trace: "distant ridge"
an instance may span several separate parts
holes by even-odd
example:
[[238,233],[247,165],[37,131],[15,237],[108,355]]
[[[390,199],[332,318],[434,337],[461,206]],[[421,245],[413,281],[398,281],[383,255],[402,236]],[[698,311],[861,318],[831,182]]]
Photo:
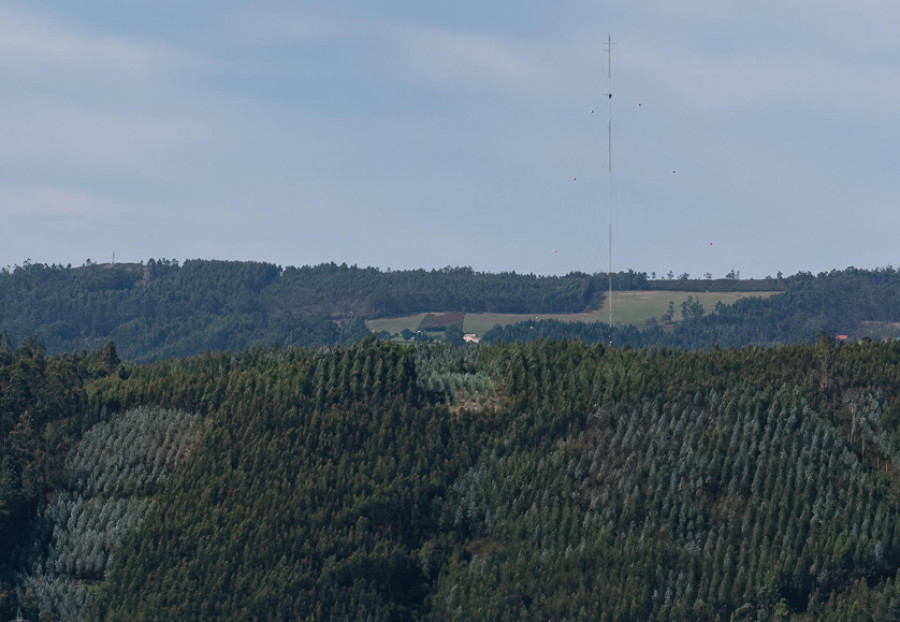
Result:
[[469,268],[393,271],[334,264],[284,268],[268,263],[207,260],[150,260],[145,264],[90,264],[76,268],[29,263],[0,273],[0,327],[16,344],[35,334],[51,353],[97,348],[114,339],[122,356],[134,360],[151,360],[218,350],[236,350],[260,344],[315,345],[355,342],[368,334],[364,319],[437,310],[511,312],[578,312],[597,300],[598,277],[581,273],[558,276],[519,275],[513,272],[494,274],[477,272]]
[[[0,334],[13,345],[35,335],[51,354],[102,348],[111,339],[124,359],[144,361],[190,355],[207,351],[240,350],[256,345],[328,345],[353,343],[369,334],[364,320],[429,312],[484,313],[579,313],[599,308],[605,300],[607,275],[578,273],[561,276],[482,273],[468,267],[390,271],[331,263],[297,268],[257,262],[152,259],[145,263],[91,264],[75,268],[31,263],[0,271]],[[783,290],[767,300],[745,300],[711,309],[692,309],[691,321],[672,326],[630,328],[616,339],[616,345],[662,345],[690,348],[812,341],[820,331],[857,338],[892,337],[892,323],[900,322],[900,277],[893,268],[869,270],[849,269],[818,274],[800,273],[786,278],[746,279],[651,279],[644,273],[631,270],[612,275],[615,291],[668,290],[691,292],[745,292]],[[529,340],[537,337],[591,339],[598,325],[557,327],[545,323],[523,334],[523,329],[494,333],[492,339]]]

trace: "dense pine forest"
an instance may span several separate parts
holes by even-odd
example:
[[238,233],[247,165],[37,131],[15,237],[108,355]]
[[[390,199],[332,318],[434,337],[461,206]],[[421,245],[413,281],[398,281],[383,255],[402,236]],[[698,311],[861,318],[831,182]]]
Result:
[[[393,271],[332,264],[295,268],[255,262],[150,260],[145,264],[88,264],[76,268],[29,263],[0,271],[0,335],[15,344],[35,336],[51,354],[100,349],[109,341],[115,342],[123,360],[151,361],[212,351],[241,350],[256,346],[350,345],[370,335],[364,320],[434,311],[461,313],[581,313],[602,306],[608,286],[607,275],[576,273],[560,276],[478,273],[469,268]],[[867,271],[850,268],[841,271],[752,280],[722,279],[652,279],[642,272],[627,271],[612,276],[615,291],[672,290],[691,292],[783,292],[765,299],[752,297],[706,309],[698,301],[680,310],[680,321],[655,320],[648,325],[609,327],[601,323],[583,324],[546,320],[496,328],[484,336],[488,342],[532,341],[536,339],[578,339],[631,347],[652,346],[688,348],[737,347],[751,344],[812,343],[820,331],[858,338],[900,337],[900,275],[892,268]]]
[[399,344],[367,338],[352,346],[250,349],[139,365],[121,361],[112,343],[93,353],[50,356],[34,338],[0,353],[0,616],[48,620],[268,619],[277,620],[892,620],[900,617],[897,570],[900,565],[900,343],[890,342],[839,343],[823,333],[814,343],[734,349],[613,348],[568,340],[471,347]]
[[[769,287],[783,288],[783,293],[765,299],[749,297],[728,305],[719,304],[713,309],[706,310],[697,302],[683,304],[681,322],[656,323],[646,326],[615,326],[611,331],[608,325],[600,323],[563,322],[556,320],[530,321],[493,329],[483,336],[489,342],[526,342],[541,339],[581,339],[589,343],[612,343],[619,346],[652,346],[703,349],[715,347],[738,347],[753,344],[813,343],[821,331],[833,336],[844,334],[853,339],[900,338],[900,275],[892,268],[872,271],[849,269],[817,275],[800,273],[787,279],[773,279]],[[683,280],[681,287],[688,291],[703,285],[704,281]],[[741,285],[744,291],[749,291],[763,281],[751,281]],[[711,289],[724,287],[723,282],[717,282]],[[667,281],[666,288],[676,288],[676,284]]]
[[[603,301],[599,277],[575,273],[563,277],[480,273],[464,267],[435,270],[388,271],[333,264],[297,268],[254,262],[189,260],[183,263],[162,259],[141,264],[88,264],[75,268],[32,263],[0,271],[0,333],[5,332],[16,344],[35,334],[51,354],[102,348],[109,339],[118,344],[122,358],[146,361],[218,350],[238,350],[257,345],[329,345],[354,343],[369,334],[363,319],[436,310],[508,312],[578,312]],[[640,285],[645,276],[627,272],[616,276],[622,286]]]

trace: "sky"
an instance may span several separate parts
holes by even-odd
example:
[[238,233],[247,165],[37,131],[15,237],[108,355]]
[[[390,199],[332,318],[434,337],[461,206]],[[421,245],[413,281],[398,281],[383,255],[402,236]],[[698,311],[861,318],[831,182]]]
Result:
[[467,265],[479,271],[559,274],[608,270],[612,216],[612,269],[720,277],[733,270],[745,278],[896,265],[900,222],[900,4],[886,0],[725,3],[713,0],[653,1],[447,2],[342,0],[287,2],[125,0],[0,2],[0,265],[144,261],[151,258],[259,260],[295,267],[331,261],[393,270]]

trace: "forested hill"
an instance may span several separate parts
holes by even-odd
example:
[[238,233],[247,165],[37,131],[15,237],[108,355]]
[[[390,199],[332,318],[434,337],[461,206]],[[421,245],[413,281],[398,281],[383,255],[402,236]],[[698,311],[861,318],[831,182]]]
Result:
[[140,365],[119,362],[111,345],[98,353],[48,358],[33,339],[15,351],[0,349],[0,619],[58,620],[552,620],[790,620],[797,621],[900,620],[900,343],[839,344],[825,337],[812,345],[698,351],[614,349],[568,341],[471,348],[396,344],[369,339],[347,348],[261,349]]
[[[607,343],[611,337],[614,345],[635,347],[654,346],[687,348],[736,347],[752,344],[769,345],[781,343],[812,343],[821,332],[832,336],[845,335],[851,339],[900,338],[900,274],[892,268],[871,271],[849,268],[820,274],[800,273],[786,279],[773,279],[770,288],[783,289],[783,293],[766,298],[747,297],[729,305],[718,305],[713,309],[705,309],[697,302],[683,304],[681,321],[641,326],[617,326],[611,332],[606,324],[591,324],[550,320],[524,322],[494,329],[483,336],[490,342],[533,341],[539,339],[581,339],[589,343]],[[685,281],[684,289],[696,291],[703,281]],[[754,291],[749,287],[766,281],[756,281],[745,285],[744,291]],[[670,280],[665,287],[674,288],[676,282]],[[714,288],[724,287],[718,281]],[[659,284],[652,280],[653,288]]]
[[[75,352],[99,348],[112,339],[125,360],[148,361],[212,351],[238,350],[257,345],[326,345],[354,343],[369,334],[364,319],[437,311],[547,314],[580,312],[601,306],[607,287],[606,275],[577,273],[561,276],[480,273],[468,268],[392,271],[333,264],[296,268],[256,262],[151,260],[145,264],[90,264],[75,268],[30,264],[0,271],[0,336],[18,344],[35,334],[50,353]],[[846,334],[853,338],[900,336],[900,277],[894,269],[868,271],[849,269],[816,275],[801,273],[785,278],[754,280],[650,280],[646,274],[632,271],[614,274],[614,290],[744,291],[783,290],[767,299],[749,298],[708,310],[695,303],[682,309],[683,321],[614,329],[614,345],[702,348],[813,341],[821,330],[831,335]],[[610,330],[602,324],[574,324],[549,320],[497,329],[484,336],[490,341],[527,341],[543,337],[554,339],[580,338],[589,342],[608,341]]]
[[[0,272],[0,333],[6,331],[14,343],[21,343],[28,335],[36,334],[51,353],[99,348],[113,339],[124,359],[149,360],[227,349],[236,350],[259,344],[297,345],[351,343],[368,334],[363,319],[438,310],[506,312],[578,312],[603,301],[603,288],[596,277],[577,272],[563,277],[478,273],[467,267],[436,270],[388,271],[335,264],[283,269],[270,263],[192,260],[183,262],[150,260],[147,264],[90,264],[75,268],[30,263]],[[616,277],[623,287],[641,282],[641,276],[627,273]]]

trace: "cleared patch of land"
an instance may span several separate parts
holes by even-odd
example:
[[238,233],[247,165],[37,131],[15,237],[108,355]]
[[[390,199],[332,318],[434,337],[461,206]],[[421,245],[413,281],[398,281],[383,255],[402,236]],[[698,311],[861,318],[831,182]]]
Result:
[[[681,305],[690,297],[700,301],[706,314],[714,312],[716,303],[731,304],[740,299],[750,297],[766,298],[781,292],[774,291],[766,292],[692,292],[664,290],[660,291],[633,291],[613,292],[613,317],[615,325],[627,324],[642,325],[652,318],[659,318],[668,311],[669,301],[673,303],[675,313],[672,319],[676,321],[681,320]],[[608,321],[609,313],[608,301],[598,312],[600,316],[596,321]]]
[[423,319],[428,313],[420,313],[415,315],[390,318],[382,318],[365,321],[367,326],[372,332],[378,333],[382,331],[386,331],[392,334],[399,333],[404,329],[415,331],[421,323]]
[[[668,310],[670,300],[674,309],[673,321],[681,320],[681,305],[690,297],[699,300],[707,314],[713,313],[717,303],[729,304],[746,297],[767,297],[780,292],[692,292],[663,290],[659,291],[629,291],[613,292],[613,322],[618,325],[632,324],[643,327],[651,318],[660,319]],[[601,308],[587,313],[563,314],[530,314],[466,313],[463,324],[463,332],[481,335],[496,325],[507,325],[531,319],[553,319],[572,322],[606,322],[609,318],[608,300]],[[374,332],[385,330],[391,333],[398,333],[405,328],[416,331],[426,314],[421,313],[405,317],[373,319],[366,322],[368,328]]]
[[864,321],[860,323],[860,329],[861,335],[858,337],[869,337],[875,339],[900,339],[900,322],[876,321]]
[[419,325],[418,330],[432,332],[439,331],[444,331],[454,326],[461,328],[463,324],[464,314],[460,312],[446,312],[437,314],[431,313],[427,314]]

